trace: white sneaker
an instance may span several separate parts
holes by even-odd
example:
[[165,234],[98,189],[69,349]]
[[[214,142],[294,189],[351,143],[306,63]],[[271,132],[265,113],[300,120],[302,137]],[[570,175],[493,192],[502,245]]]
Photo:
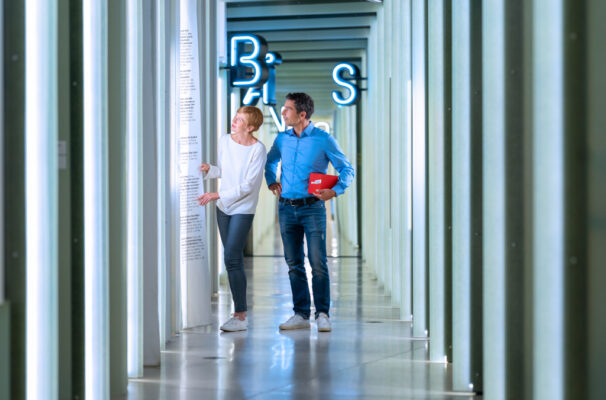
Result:
[[325,313],[319,313],[318,317],[316,319],[317,327],[319,332],[330,332],[331,330],[331,324],[328,315]]
[[306,329],[310,328],[310,324],[309,320],[304,318],[300,314],[296,314],[290,318],[285,322],[279,325],[279,328],[282,330]]
[[241,320],[237,317],[232,317],[220,327],[221,330],[229,332],[242,331],[247,330],[248,326],[248,321],[247,319]]

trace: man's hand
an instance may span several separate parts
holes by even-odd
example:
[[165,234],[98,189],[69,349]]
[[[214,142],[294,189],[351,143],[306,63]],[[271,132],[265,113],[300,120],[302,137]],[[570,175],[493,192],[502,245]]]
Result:
[[280,197],[282,189],[281,183],[280,183],[277,182],[270,185],[269,188],[272,192],[272,193],[278,197]]
[[205,163],[203,163],[199,168],[200,171],[206,173],[210,170],[210,165]]
[[329,200],[337,195],[335,191],[331,189],[318,189],[314,195],[314,196],[323,201],[325,201]]
[[197,198],[198,201],[201,206],[205,205],[211,201],[217,200],[220,198],[218,193],[205,193]]

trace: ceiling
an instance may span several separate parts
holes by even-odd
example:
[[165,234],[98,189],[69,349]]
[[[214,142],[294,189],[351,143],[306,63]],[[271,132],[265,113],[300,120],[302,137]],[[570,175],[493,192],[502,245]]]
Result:
[[348,61],[360,66],[365,61],[370,27],[382,2],[373,1],[331,0],[327,1],[313,0],[280,1],[275,0],[225,0],[228,38],[235,33],[252,33],[264,37],[268,43],[268,50],[281,53],[284,62],[276,68],[276,96],[280,104],[288,92],[303,91],[310,94],[314,99],[317,115],[331,116],[336,105],[331,98],[331,91],[338,88],[332,80],[331,71],[338,62]]

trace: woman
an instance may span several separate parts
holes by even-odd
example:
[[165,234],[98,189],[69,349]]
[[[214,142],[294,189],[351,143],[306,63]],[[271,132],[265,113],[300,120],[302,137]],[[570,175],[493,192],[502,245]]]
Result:
[[217,201],[217,220],[224,249],[224,260],[234,303],[234,315],[219,328],[224,331],[238,331],[247,330],[246,278],[243,260],[243,249],[252,224],[262,182],[266,156],[265,145],[252,135],[263,124],[263,115],[257,107],[245,106],[238,110],[231,124],[232,133],[220,136],[218,147],[218,165],[201,164],[200,170],[205,173],[205,179],[221,178],[221,188],[218,193],[206,193],[197,198],[202,207],[211,201]]

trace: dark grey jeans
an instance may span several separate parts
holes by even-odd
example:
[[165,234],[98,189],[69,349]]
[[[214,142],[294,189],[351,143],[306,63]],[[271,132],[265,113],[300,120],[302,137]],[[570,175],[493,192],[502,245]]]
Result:
[[234,303],[234,308],[235,312],[247,312],[246,293],[247,282],[244,268],[243,251],[247,237],[253,222],[254,214],[243,214],[227,215],[217,208],[217,220],[220,234],[224,249],[224,260]]

